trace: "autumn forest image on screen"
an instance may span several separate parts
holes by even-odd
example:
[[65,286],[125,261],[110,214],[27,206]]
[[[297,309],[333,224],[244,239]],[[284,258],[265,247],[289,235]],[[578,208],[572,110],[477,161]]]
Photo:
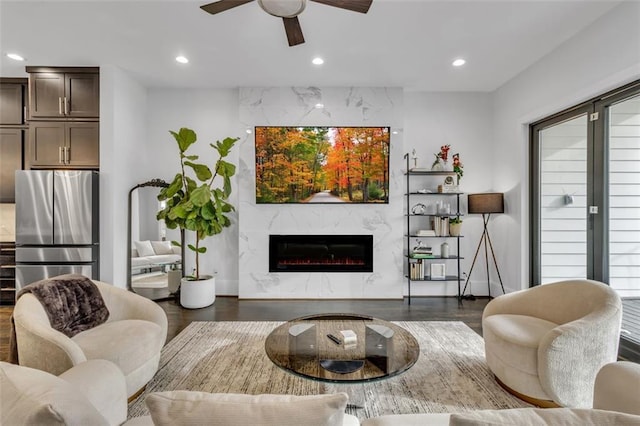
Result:
[[389,156],[390,134],[388,127],[255,127],[256,178],[256,203],[388,203],[389,177]]

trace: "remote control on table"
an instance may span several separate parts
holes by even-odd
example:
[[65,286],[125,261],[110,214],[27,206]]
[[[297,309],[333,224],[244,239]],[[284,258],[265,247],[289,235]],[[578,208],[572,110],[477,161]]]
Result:
[[337,337],[331,334],[327,334],[327,337],[331,340],[338,345],[340,345],[341,344],[341,340]]

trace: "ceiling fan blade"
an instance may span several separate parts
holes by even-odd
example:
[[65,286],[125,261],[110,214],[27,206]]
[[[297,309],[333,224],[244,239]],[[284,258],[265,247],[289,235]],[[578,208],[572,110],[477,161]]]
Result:
[[219,1],[201,6],[201,9],[211,14],[216,14],[233,8],[253,1],[254,0],[219,0]]
[[336,7],[353,11],[361,13],[367,13],[371,5],[373,0],[310,0],[312,1],[323,4]]
[[289,45],[289,46],[293,46],[305,43],[304,37],[297,17],[292,18],[283,18],[284,25]]

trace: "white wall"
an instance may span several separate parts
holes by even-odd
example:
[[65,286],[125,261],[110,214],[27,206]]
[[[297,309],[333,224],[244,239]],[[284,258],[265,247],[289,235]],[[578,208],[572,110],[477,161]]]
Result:
[[[149,89],[148,96],[147,121],[148,134],[145,150],[150,160],[141,181],[157,178],[170,182],[179,170],[180,164],[178,147],[169,130],[177,131],[182,127],[192,128],[197,134],[198,141],[189,152],[200,155],[200,161],[212,165],[218,154],[208,144],[227,137],[238,137],[246,135],[238,120],[238,91],[231,89],[212,90],[206,89]],[[226,229],[220,234],[205,240],[204,244],[209,250],[200,257],[202,273],[208,274],[217,272],[216,289],[218,295],[237,294],[238,282],[238,230],[237,212],[232,215],[232,226]],[[238,206],[238,180],[237,176],[232,179],[232,194],[230,199],[231,205]],[[184,265],[187,273],[191,273],[194,263],[192,254],[188,249]],[[231,163],[238,164],[239,148],[235,147],[228,158]],[[191,241],[188,233],[187,242]]]
[[529,287],[529,185],[528,124],[634,80],[640,78],[640,2],[624,2],[583,31],[500,88],[494,94],[494,106],[493,185],[495,189],[505,193],[505,208],[507,214],[496,217],[495,223],[500,226],[501,233],[494,240],[498,251],[509,258],[501,270],[506,286],[513,290]]
[[146,137],[145,113],[147,109],[146,89],[123,70],[114,66],[101,66],[101,84],[100,109],[101,113],[100,136],[100,280],[112,283],[118,287],[126,288],[127,234],[127,200],[128,192],[139,180],[149,156],[144,144]]
[[[404,140],[404,152],[411,152],[415,148],[418,158],[418,167],[430,168],[441,145],[450,144],[452,149],[448,154],[460,153],[464,174],[460,182],[460,190],[467,193],[492,191],[493,155],[491,147],[493,143],[492,123],[492,100],[490,94],[482,93],[439,93],[409,92],[405,95]],[[482,218],[476,215],[463,217],[461,248],[461,254],[464,258],[461,264],[463,272],[469,272],[474,253],[482,233]],[[429,283],[413,283],[412,288],[412,295],[457,295],[457,283],[427,282]],[[486,295],[488,291],[483,257],[474,267],[467,291],[475,295]],[[436,249],[442,241],[438,240],[426,240]],[[462,197],[461,210],[466,213],[466,197]],[[455,262],[449,262],[447,268],[454,267]],[[397,234],[403,234],[403,229],[399,229]]]

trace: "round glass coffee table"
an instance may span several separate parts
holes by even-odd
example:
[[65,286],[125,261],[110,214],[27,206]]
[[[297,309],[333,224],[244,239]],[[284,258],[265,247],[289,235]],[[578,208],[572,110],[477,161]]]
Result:
[[[273,363],[286,371],[309,379],[336,384],[354,384],[390,378],[406,371],[415,364],[419,356],[419,345],[415,337],[406,330],[390,322],[362,315],[346,314],[320,314],[295,319],[282,324],[271,332],[266,339],[265,346],[266,354]],[[338,337],[336,341],[329,336]],[[338,390],[347,390],[341,386]]]

